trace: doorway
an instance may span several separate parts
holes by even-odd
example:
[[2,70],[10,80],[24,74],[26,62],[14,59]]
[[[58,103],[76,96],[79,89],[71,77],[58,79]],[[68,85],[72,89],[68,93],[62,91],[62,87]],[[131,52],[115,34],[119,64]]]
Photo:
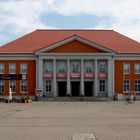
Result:
[[85,97],[92,97],[93,95],[93,81],[86,81],[84,82],[85,90]]
[[79,97],[80,95],[80,82],[76,81],[72,81],[74,82],[71,82],[71,95],[74,97]]
[[58,84],[58,96],[61,97],[66,97],[67,88],[65,87],[67,86],[65,81],[63,81],[59,82],[61,81],[57,82]]

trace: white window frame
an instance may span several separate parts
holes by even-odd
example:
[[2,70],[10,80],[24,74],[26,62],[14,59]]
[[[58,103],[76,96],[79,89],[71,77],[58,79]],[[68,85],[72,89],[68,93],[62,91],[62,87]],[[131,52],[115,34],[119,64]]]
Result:
[[77,63],[73,63],[72,66],[72,73],[79,73],[79,64]]
[[[20,92],[23,93],[27,93],[28,91],[28,85],[27,80],[20,80]],[[26,88],[22,88],[23,85],[25,87],[26,85]],[[26,91],[21,90],[23,89],[26,89]],[[22,82],[25,81],[25,83]]]
[[52,80],[51,79],[47,79],[46,81],[45,79],[45,92],[48,93],[52,93]]
[[106,62],[99,62],[99,73],[106,73],[107,69],[107,67]]
[[27,74],[27,63],[21,63],[20,66],[20,73],[23,74]]
[[3,63],[0,63],[0,74],[4,74],[5,72],[5,67]]
[[92,61],[86,61],[85,64],[85,68],[84,66],[85,70],[85,73],[93,73],[93,67],[92,63],[93,65]]
[[57,62],[58,69],[58,73],[66,73],[65,62]]
[[[140,79],[136,79],[134,82],[135,92],[140,92],[140,90],[140,89],[139,86],[140,88]],[[139,89],[138,91],[135,89]]]
[[[98,83],[99,82],[98,86],[99,84],[99,93],[105,93],[107,89],[106,80],[104,79],[99,79]],[[100,83],[100,81],[104,81],[104,83]],[[104,85],[104,89],[103,91],[103,87]],[[102,91],[101,89],[102,87]]]
[[126,74],[130,74],[131,70],[130,69],[131,65],[130,67],[130,63],[124,63],[123,70],[125,75]]
[[16,74],[16,64],[14,63],[10,63],[9,66],[9,74]]
[[48,73],[52,73],[53,69],[53,62],[51,61],[45,61],[44,70],[44,72]]
[[[0,93],[5,93],[5,81],[4,80],[0,80]],[[2,90],[3,88],[3,92]]]
[[[130,91],[130,80],[129,79],[125,79],[123,82],[123,92],[125,93],[129,93]],[[128,86],[129,87],[126,91],[125,89],[125,85],[127,87]],[[127,82],[126,83],[126,81],[127,81]]]
[[[9,88],[11,88],[12,93],[15,93],[16,92],[16,80],[9,80]],[[15,89],[13,90],[13,89]],[[15,90],[15,91],[14,90]]]
[[140,63],[138,63],[134,65],[134,68],[135,74],[140,74]]

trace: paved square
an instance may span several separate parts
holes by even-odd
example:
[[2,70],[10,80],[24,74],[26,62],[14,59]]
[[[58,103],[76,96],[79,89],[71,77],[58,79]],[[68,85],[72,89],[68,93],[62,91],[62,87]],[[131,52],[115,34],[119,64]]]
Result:
[[11,103],[8,104],[4,103],[0,103],[0,140],[72,140],[73,133],[74,134],[92,133],[96,136],[97,140],[140,140],[140,101],[137,101],[135,105],[125,105],[123,101],[119,102],[115,102],[110,102],[35,102],[31,104],[18,104]]

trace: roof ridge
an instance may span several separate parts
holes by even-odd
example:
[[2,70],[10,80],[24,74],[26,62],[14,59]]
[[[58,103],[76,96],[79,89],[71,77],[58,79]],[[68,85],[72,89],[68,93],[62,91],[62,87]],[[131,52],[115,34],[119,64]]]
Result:
[[36,31],[115,31],[111,29],[109,29],[111,30],[107,29],[36,29]]

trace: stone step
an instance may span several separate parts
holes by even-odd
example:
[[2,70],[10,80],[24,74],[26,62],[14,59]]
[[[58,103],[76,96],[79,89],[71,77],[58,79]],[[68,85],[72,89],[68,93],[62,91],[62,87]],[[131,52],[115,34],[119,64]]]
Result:
[[41,98],[37,100],[39,101],[109,101],[112,99],[105,97],[44,97],[46,98]]

